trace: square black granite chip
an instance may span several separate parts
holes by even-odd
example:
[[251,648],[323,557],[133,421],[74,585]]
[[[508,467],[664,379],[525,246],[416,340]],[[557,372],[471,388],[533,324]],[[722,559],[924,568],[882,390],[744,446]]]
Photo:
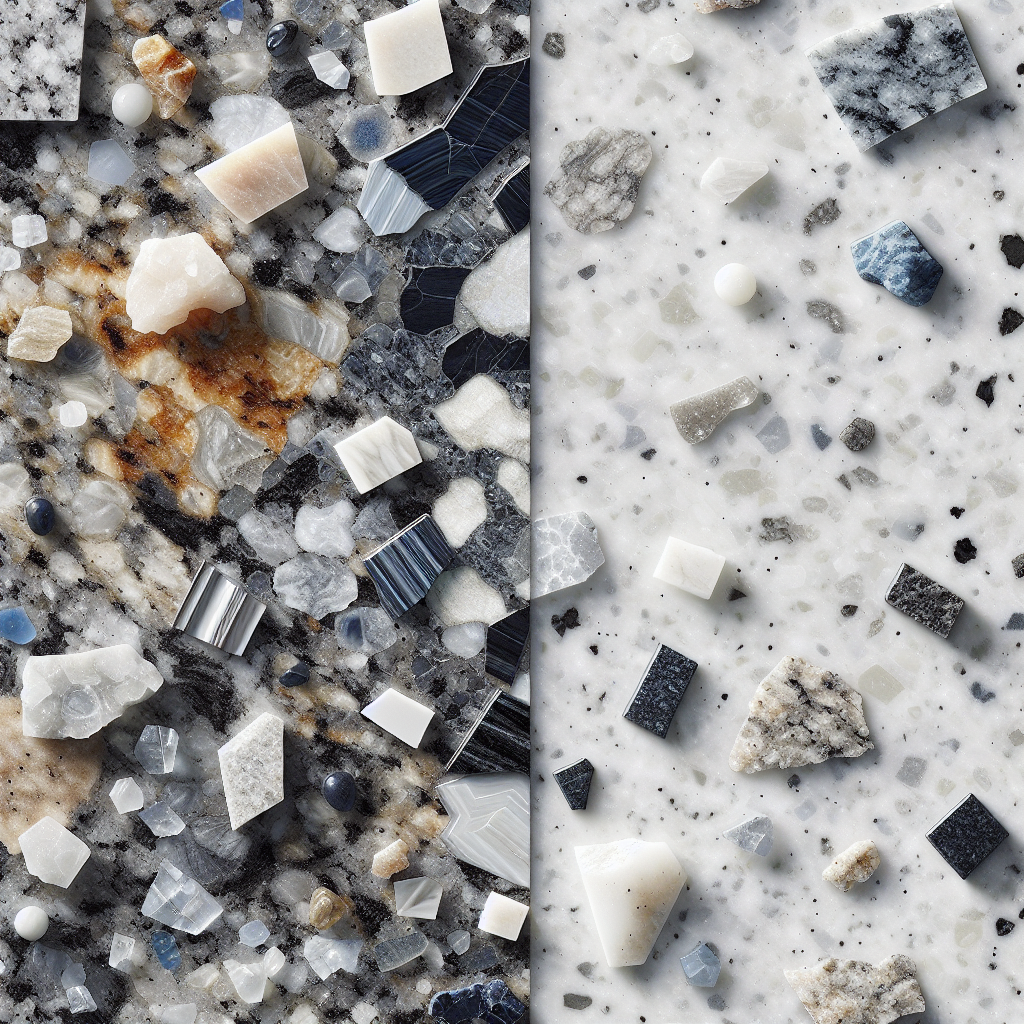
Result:
[[927,834],[927,839],[953,869],[964,879],[1008,837],[1008,832],[974,794],[970,794]]
[[954,593],[904,562],[884,598],[886,602],[944,638],[948,637],[965,602]]
[[622,716],[662,738],[666,736],[680,702],[697,667],[697,663],[664,644],[659,644]]
[[574,763],[557,770],[553,774],[571,810],[586,810],[594,771],[592,763],[586,758],[582,758]]

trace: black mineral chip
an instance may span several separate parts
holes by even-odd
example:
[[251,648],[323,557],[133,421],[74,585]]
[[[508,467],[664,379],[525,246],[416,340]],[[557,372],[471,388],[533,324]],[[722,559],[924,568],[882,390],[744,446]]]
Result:
[[944,638],[948,636],[965,602],[955,594],[904,562],[885,596],[886,602]]
[[628,720],[663,738],[666,736],[680,702],[697,667],[697,663],[663,644],[658,647],[622,716]]
[[514,681],[528,641],[530,625],[529,607],[519,610],[489,626],[487,630],[485,671],[510,686]]
[[953,869],[964,879],[1008,837],[1008,832],[974,794],[970,794],[927,834],[927,839]]
[[494,690],[488,699],[476,720],[447,766],[445,771],[467,773],[519,771],[528,775],[530,769],[530,706],[502,690]]
[[570,808],[575,811],[586,809],[592,780],[594,773],[594,767],[587,758],[582,758],[574,763],[563,768],[556,770],[553,774]]

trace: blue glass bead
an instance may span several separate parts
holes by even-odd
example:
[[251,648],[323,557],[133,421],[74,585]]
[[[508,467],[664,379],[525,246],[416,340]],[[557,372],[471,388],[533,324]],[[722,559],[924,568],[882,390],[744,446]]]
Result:
[[243,4],[243,0],[227,0],[219,8],[221,15],[228,20],[243,20],[244,16]]
[[25,512],[27,522],[31,530],[39,536],[45,536],[53,530],[55,523],[55,511],[53,505],[48,499],[41,497],[33,497],[26,503]]
[[277,57],[287,54],[295,45],[298,35],[298,24],[290,19],[273,24],[268,30],[266,38],[266,48],[271,55]]
[[292,667],[287,670],[280,676],[279,681],[282,686],[291,687],[302,685],[308,682],[310,677],[310,672],[309,667],[302,662],[296,662]]
[[177,970],[181,964],[181,956],[174,936],[168,932],[160,930],[154,933],[151,940],[155,955],[163,967],[172,972]]
[[37,632],[31,621],[21,606],[0,610],[0,637],[15,644],[24,645],[35,639]]
[[356,785],[354,777],[350,773],[343,771],[337,771],[326,777],[322,785],[322,794],[330,806],[339,811],[350,811],[354,806],[356,795]]

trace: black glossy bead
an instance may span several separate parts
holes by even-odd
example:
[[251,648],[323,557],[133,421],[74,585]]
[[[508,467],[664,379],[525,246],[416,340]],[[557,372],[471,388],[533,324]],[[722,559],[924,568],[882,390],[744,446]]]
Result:
[[41,497],[33,497],[26,503],[25,512],[27,523],[32,531],[39,536],[44,536],[50,533],[55,525],[55,511],[53,505],[48,499]]
[[277,57],[287,54],[294,46],[298,36],[299,26],[294,20],[286,20],[274,24],[268,30],[266,38],[266,48],[271,55]]
[[356,796],[356,785],[354,777],[350,773],[343,771],[338,771],[327,776],[322,785],[322,794],[329,805],[339,811],[351,811],[354,805]]
[[279,681],[282,686],[291,687],[302,685],[309,681],[310,675],[310,671],[308,666],[302,662],[296,662],[293,666],[286,671],[280,676]]

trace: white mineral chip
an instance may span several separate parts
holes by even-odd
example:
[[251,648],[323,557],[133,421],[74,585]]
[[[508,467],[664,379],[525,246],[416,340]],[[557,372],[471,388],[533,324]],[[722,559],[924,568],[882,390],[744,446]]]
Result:
[[66,888],[71,884],[90,856],[89,846],[50,816],[45,816],[18,837],[27,872],[47,883]]
[[672,405],[669,410],[677,429],[686,441],[692,444],[700,443],[710,437],[718,425],[732,412],[748,406],[755,401],[760,391],[745,375],[723,385],[690,397]]
[[113,968],[124,971],[130,970],[132,957],[135,946],[135,939],[131,937],[115,932],[112,937],[108,964]]
[[314,619],[321,619],[333,612],[340,612],[347,608],[358,595],[358,585],[355,575],[346,565],[320,555],[304,552],[279,566],[275,571],[273,579],[274,591],[285,605],[304,612]]
[[306,940],[303,949],[303,955],[313,970],[321,980],[325,980],[339,970],[352,974],[357,973],[357,966],[360,951],[363,945],[363,939],[336,939],[323,936],[315,936]]
[[483,486],[471,477],[459,477],[450,481],[447,491],[435,500],[432,510],[432,516],[452,548],[461,547],[478,527],[487,520],[487,506]]
[[159,1018],[160,1024],[194,1024],[198,1014],[197,1003],[185,1003],[162,1007],[159,1012]]
[[322,222],[313,233],[314,239],[326,248],[337,253],[356,252],[362,244],[364,230],[362,219],[354,209],[343,206],[336,210]]
[[203,483],[219,492],[238,485],[254,492],[259,488],[263,471],[270,462],[270,450],[263,441],[239,425],[229,413],[220,406],[209,403],[195,414],[194,424],[198,432],[198,439],[191,458],[191,467],[194,475]]
[[136,165],[129,155],[116,140],[110,139],[91,143],[87,171],[89,177],[99,182],[118,186],[124,185],[136,170]]
[[0,464],[0,507],[9,509],[23,506],[33,493],[32,481],[24,467],[19,461]]
[[436,919],[443,890],[440,882],[427,876],[394,882],[396,912],[397,916],[431,920]]
[[88,988],[83,985],[76,985],[66,988],[66,994],[68,999],[70,1011],[73,1014],[92,1012],[97,1009],[97,1005]]
[[465,280],[458,297],[485,331],[499,337],[510,335],[525,337],[530,334],[530,230],[528,226],[499,247],[488,261],[473,270]]
[[363,22],[363,29],[373,80],[374,90],[378,96],[400,96],[417,90],[452,73],[453,68],[438,0],[418,0],[418,2],[376,19]]
[[500,592],[488,584],[473,566],[459,565],[442,573],[433,584],[426,597],[427,606],[445,626],[457,625],[468,622],[482,621],[489,625],[505,617],[508,612]]
[[80,536],[95,540],[110,540],[118,533],[126,518],[126,510],[131,506],[131,500],[124,488],[110,480],[92,479],[76,492],[71,505],[71,524],[75,532]]
[[253,92],[268,78],[271,67],[271,58],[268,52],[262,48],[256,51],[221,52],[212,56],[209,62],[220,79],[222,85],[242,93]]
[[224,967],[240,999],[244,1002],[250,1004],[261,1003],[265,991],[267,978],[264,965],[262,961],[251,964],[243,964],[237,961],[230,959],[223,962]]
[[378,1016],[377,1008],[370,1004],[365,1002],[360,1002],[351,1008],[349,1012],[354,1024],[371,1024]]
[[61,426],[68,428],[75,428],[84,425],[88,419],[88,413],[86,405],[80,401],[70,401],[59,406],[58,417]]
[[684,36],[678,32],[658,38],[649,48],[647,56],[648,61],[653,64],[663,66],[670,66],[685,62],[693,56],[694,52],[693,44]]
[[529,913],[530,907],[491,890],[488,896],[478,923],[479,930],[513,941],[518,940],[523,925]]
[[349,85],[350,73],[348,69],[337,57],[333,52],[327,50],[310,55],[307,59],[317,79],[329,87],[338,90],[343,90]]
[[357,207],[360,213],[375,235],[402,233],[410,229],[421,217],[432,209],[421,197],[408,186],[404,178],[389,167],[383,159],[376,159],[370,164]]
[[244,538],[260,558],[270,565],[275,566],[298,554],[298,547],[292,534],[292,526],[279,517],[268,515],[252,509],[240,517],[236,525],[240,535]]
[[21,264],[21,255],[15,248],[7,246],[0,246],[0,274],[20,269]]
[[758,815],[726,830],[723,834],[725,838],[747,852],[763,857],[768,856],[773,846],[774,829],[772,820],[764,815]]
[[413,748],[418,748],[428,725],[434,716],[434,711],[393,688],[389,688],[361,710],[362,715]]
[[532,586],[535,598],[585,582],[604,563],[605,558],[598,539],[596,524],[586,512],[571,512],[536,520],[532,528]]
[[529,471],[519,461],[512,459],[504,459],[499,463],[496,478],[497,483],[511,495],[516,505],[525,516],[529,516],[531,507],[530,496],[530,478]]
[[454,952],[460,955],[468,951],[471,943],[471,937],[470,933],[464,930],[456,930],[446,936],[446,940]]
[[71,316],[66,310],[45,306],[37,306],[28,309],[22,314],[17,326],[8,339],[7,357],[40,362],[47,362],[53,359],[62,345],[71,338],[73,331]]
[[627,839],[605,844],[575,847],[576,857],[606,960],[610,967],[633,966],[645,963],[686,879],[686,874],[666,843]]
[[162,801],[158,801],[145,810],[140,812],[139,817],[156,837],[164,837],[178,835],[185,829],[185,823],[172,808]]
[[749,188],[767,174],[769,169],[767,165],[760,161],[746,161],[723,157],[717,157],[703,174],[700,183],[701,190],[707,194],[717,198],[726,204],[733,202]]
[[294,537],[300,548],[306,551],[325,556],[346,558],[353,552],[354,542],[351,531],[356,512],[354,506],[347,500],[341,499],[326,508],[317,508],[312,505],[303,505],[296,514],[294,529]]
[[42,215],[35,214],[14,216],[11,220],[11,239],[14,246],[21,248],[25,248],[40,244],[46,241],[48,237],[46,222]]
[[313,312],[308,305],[296,296],[281,290],[261,292],[260,303],[263,327],[266,333],[272,337],[298,345],[325,362],[336,363],[340,361],[350,341],[347,325],[348,321],[346,310],[336,304],[321,302],[318,315]]
[[173,771],[179,737],[177,731],[169,727],[158,726],[150,724],[144,727],[134,749],[135,756],[145,771],[151,775],[163,775]]
[[530,456],[530,419],[528,411],[514,407],[506,390],[488,374],[478,374],[461,386],[453,397],[435,406],[433,411],[435,418],[458,445],[466,451],[474,451],[489,448],[528,464]]
[[725,564],[725,558],[711,550],[670,536],[666,542],[663,553],[653,574],[655,578],[706,600],[712,596]]
[[848,891],[856,884],[868,880],[881,864],[880,854],[875,843],[869,839],[855,843],[837,856],[823,871],[822,878],[843,891]]
[[232,276],[223,262],[200,234],[192,232],[181,236],[148,239],[142,243],[126,285],[126,310],[134,330],[144,334],[153,332],[163,334],[171,328],[185,322],[193,309],[204,308],[222,313],[245,302],[245,293],[241,283]]
[[442,633],[442,642],[449,651],[459,657],[467,659],[474,657],[482,650],[486,641],[486,625],[478,620],[448,627]]
[[370,425],[355,432],[335,443],[334,447],[348,475],[361,494],[365,493],[421,463],[422,458],[413,435],[408,429],[385,415]]
[[222,906],[194,879],[186,875],[167,860],[163,860],[142,906],[141,913],[169,927],[195,935],[200,934],[224,912]]
[[506,879],[516,885],[528,887],[530,883],[530,826],[529,781],[528,776],[518,773],[483,773],[437,784],[436,793],[451,819],[440,836],[447,848],[459,859]]
[[290,123],[290,116],[287,109],[275,99],[265,96],[229,95],[219,97],[210,106],[212,122],[207,130],[220,149],[227,153],[231,153],[281,127]]
[[924,997],[916,977],[916,964],[907,955],[893,955],[876,966],[869,963],[831,958],[820,962],[812,968],[785,971],[785,977],[816,1024],[888,1024],[907,1014],[922,1012],[926,1009]]
[[255,948],[263,944],[270,937],[270,932],[266,925],[261,921],[257,920],[246,922],[239,930],[239,941],[243,944],[251,948]]
[[26,659],[22,673],[22,726],[24,735],[45,738],[87,738],[121,715],[125,709],[152,696],[163,685],[163,678],[154,666],[127,644],[74,654],[33,656]]
[[750,773],[775,767],[788,768],[820,763],[831,757],[856,757],[873,748],[864,714],[862,695],[833,672],[813,666],[801,658],[785,657],[760,683],[750,704],[748,714],[730,754],[729,763],[733,771]]
[[417,930],[409,934],[383,940],[376,945],[373,951],[379,971],[383,973],[394,970],[410,962],[425,953],[430,946],[428,939]]
[[373,876],[386,879],[403,870],[409,866],[408,854],[409,850],[408,846],[403,840],[398,839],[376,853],[372,859],[371,872]]
[[213,196],[244,224],[248,224],[305,191],[308,183],[294,128],[290,121],[197,171],[196,175]]
[[263,959],[264,966],[268,978],[273,978],[284,968],[286,961],[285,954],[277,947],[275,946],[268,949],[265,953]]
[[218,753],[223,784],[232,829],[237,829],[246,822],[284,799],[283,720],[275,715],[264,713],[220,748]]

